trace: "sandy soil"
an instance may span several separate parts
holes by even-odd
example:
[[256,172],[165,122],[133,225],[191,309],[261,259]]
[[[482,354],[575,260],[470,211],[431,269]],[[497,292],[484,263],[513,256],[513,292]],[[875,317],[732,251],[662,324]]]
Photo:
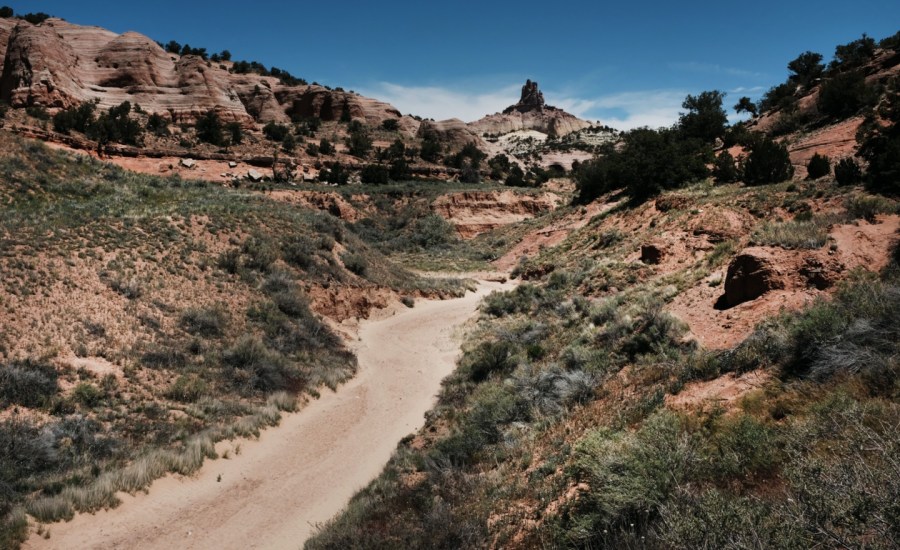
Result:
[[[51,525],[48,541],[34,536],[25,544],[26,549],[117,548],[129,549],[300,548],[316,524],[327,520],[343,508],[351,496],[379,473],[402,437],[419,429],[424,424],[424,413],[432,407],[442,379],[453,370],[459,347],[453,337],[454,329],[473,316],[480,299],[493,290],[504,288],[501,283],[487,282],[463,298],[445,301],[417,301],[415,307],[385,318],[362,322],[356,347],[360,366],[359,374],[335,393],[329,391],[298,413],[286,416],[279,427],[265,431],[258,441],[242,441],[239,454],[207,463],[193,478],[170,476],[154,482],[148,494],[124,495],[120,507],[92,515],[80,514],[69,523]],[[237,443],[229,441],[219,448],[234,448]]]

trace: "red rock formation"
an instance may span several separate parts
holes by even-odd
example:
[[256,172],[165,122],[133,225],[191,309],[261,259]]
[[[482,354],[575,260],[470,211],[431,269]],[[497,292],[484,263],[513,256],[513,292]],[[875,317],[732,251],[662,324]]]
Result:
[[560,109],[545,104],[543,95],[538,88],[538,83],[528,80],[522,89],[522,93],[519,103],[506,108],[503,112],[487,116],[468,125],[479,135],[500,135],[516,131],[533,130],[552,136],[561,136],[590,127],[590,123],[580,119]]
[[138,33],[128,32],[121,35],[99,28],[75,25],[59,19],[50,19],[37,26],[20,20],[0,19],[0,39],[3,67],[0,83],[0,98],[17,107],[40,105],[50,108],[67,108],[85,101],[97,100],[101,110],[128,101],[148,111],[163,114],[178,122],[189,122],[206,111],[215,110],[223,119],[247,122],[288,121],[292,115],[321,117],[324,121],[340,119],[346,104],[352,118],[377,126],[387,119],[399,119],[401,131],[413,137],[418,129],[418,121],[403,116],[391,105],[352,93],[329,90],[320,86],[284,86],[276,78],[250,74],[233,74],[229,72],[230,62],[212,63],[193,55],[181,56],[165,52],[156,42]]

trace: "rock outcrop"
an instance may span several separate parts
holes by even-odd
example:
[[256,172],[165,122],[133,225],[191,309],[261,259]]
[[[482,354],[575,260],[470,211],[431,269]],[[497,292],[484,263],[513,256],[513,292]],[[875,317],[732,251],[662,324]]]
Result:
[[418,130],[419,122],[410,117],[404,117],[392,105],[352,93],[313,85],[285,86],[277,78],[251,74],[230,73],[231,62],[212,63],[194,55],[182,56],[168,53],[149,37],[133,32],[118,34],[96,27],[81,26],[51,18],[39,25],[12,19],[0,19],[0,52],[3,65],[0,80],[0,98],[14,107],[38,105],[53,109],[66,108],[88,101],[98,101],[102,110],[126,101],[140,105],[145,111],[162,114],[175,122],[189,122],[212,109],[224,119],[246,122],[286,122],[293,116],[308,117],[317,116],[325,120],[339,120],[347,110],[352,118],[376,127],[388,118],[398,120],[400,130],[413,137]]
[[539,90],[537,82],[532,82],[529,78],[526,82],[522,89],[520,101],[516,104],[505,109],[502,114],[508,114],[514,111],[523,112],[538,111],[543,110],[545,103],[543,93]]
[[452,224],[461,238],[468,239],[501,226],[525,220],[556,209],[563,202],[561,197],[552,193],[544,193],[536,195],[523,195],[507,191],[469,191],[442,195],[432,204],[432,210]]
[[750,248],[735,257],[729,265],[724,285],[726,306],[731,307],[755,299],[772,290],[785,288],[785,283],[782,275],[776,266],[771,252],[762,248]]
[[518,131],[534,130],[551,136],[560,137],[592,126],[589,122],[580,119],[560,109],[545,104],[544,97],[536,82],[528,80],[523,87],[519,102],[507,108],[503,112],[487,116],[468,125],[477,135],[500,135]]
[[473,132],[469,125],[456,118],[442,121],[424,121],[420,123],[417,132],[417,137],[424,140],[429,134],[441,142],[445,144],[450,151],[458,150],[469,143],[473,143],[480,148],[483,148],[483,142],[479,135]]

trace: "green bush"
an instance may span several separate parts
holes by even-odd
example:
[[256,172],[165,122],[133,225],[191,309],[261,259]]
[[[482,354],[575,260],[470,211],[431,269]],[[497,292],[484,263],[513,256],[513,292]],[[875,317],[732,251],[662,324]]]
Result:
[[32,408],[45,406],[54,395],[59,391],[56,371],[51,365],[30,360],[11,363],[0,368],[0,404],[16,404]]
[[578,191],[577,202],[586,203],[609,191],[623,188],[633,201],[639,203],[665,190],[681,187],[689,182],[703,179],[708,175],[707,162],[712,162],[711,149],[700,140],[685,138],[679,131],[671,129],[651,130],[644,127],[623,134],[621,147],[606,146],[599,158],[582,164],[576,176],[576,184]]
[[246,239],[242,245],[241,250],[243,257],[243,265],[250,269],[262,271],[267,271],[279,257],[279,249],[271,238],[261,233],[255,233]]
[[842,159],[835,165],[834,172],[835,178],[838,184],[844,186],[857,184],[863,181],[863,175],[859,165],[854,159],[848,157],[843,159]]
[[166,397],[173,400],[186,403],[192,403],[197,401],[209,394],[209,388],[206,382],[196,374],[187,374],[179,376],[166,393]]
[[830,159],[826,156],[815,153],[808,163],[807,165],[808,179],[817,179],[829,175],[831,171],[831,166]]
[[478,383],[486,380],[494,374],[502,376],[508,375],[516,365],[513,356],[512,346],[506,341],[490,342],[483,343],[464,355],[461,361],[461,367],[471,381]]
[[156,113],[154,113],[149,116],[146,126],[146,130],[157,136],[167,136],[171,134],[168,127],[168,121],[162,116]]
[[726,149],[717,156],[713,171],[713,177],[720,183],[732,183],[740,180],[740,174],[734,158]]
[[368,269],[368,262],[362,255],[354,253],[348,252],[341,255],[341,259],[346,269],[359,276],[365,276]]
[[265,137],[271,141],[282,143],[291,133],[290,127],[274,122],[268,122],[263,128],[263,133]]
[[864,74],[858,70],[844,73],[840,73],[825,81],[820,88],[817,104],[818,110],[825,115],[835,119],[840,119],[855,115],[861,110],[874,104],[877,99],[877,93],[867,85]]
[[217,306],[204,308],[190,308],[183,313],[180,320],[181,327],[187,332],[193,335],[205,337],[217,337],[222,336],[228,323],[228,317],[226,312],[220,307]]
[[743,180],[750,185],[758,185],[781,182],[790,179],[793,175],[793,169],[787,149],[784,145],[776,142],[767,137],[757,141],[753,147],[743,167]]
[[87,133],[89,128],[94,122],[94,116],[96,105],[94,102],[85,102],[77,107],[59,111],[53,118],[54,130],[61,133],[67,134],[73,130],[83,133]]
[[223,125],[217,113],[211,110],[198,118],[195,125],[195,129],[198,139],[202,141],[213,145],[220,146],[226,145],[225,135]]
[[97,407],[105,397],[104,392],[92,384],[83,382],[75,386],[75,387],[72,391],[72,396],[75,401],[89,408]]
[[370,164],[365,166],[361,172],[361,179],[362,183],[375,184],[388,184],[390,177],[390,171],[388,167],[382,165]]
[[243,393],[250,393],[257,391],[268,393],[281,390],[294,391],[301,389],[304,384],[304,379],[300,371],[281,355],[269,349],[258,337],[247,335],[240,339],[223,353],[222,360],[229,384]]

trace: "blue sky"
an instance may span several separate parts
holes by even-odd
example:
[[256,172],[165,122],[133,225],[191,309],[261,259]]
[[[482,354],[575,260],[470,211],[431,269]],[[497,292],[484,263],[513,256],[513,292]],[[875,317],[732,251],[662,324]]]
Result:
[[79,24],[97,25],[119,32],[134,30],[164,42],[172,39],[211,51],[230,50],[236,59],[256,60],[285,69],[308,80],[352,90],[393,103],[403,112],[439,119],[457,117],[470,122],[515,102],[526,77],[539,82],[549,102],[588,119],[623,128],[666,125],[676,120],[684,95],[717,88],[727,92],[726,105],[733,105],[742,94],[755,98],[787,77],[786,63],[805,50],[819,51],[829,60],[836,45],[858,38],[864,31],[879,40],[900,30],[900,3],[896,0],[855,0],[715,2],[623,1],[490,2],[485,0],[372,2],[352,0],[283,2],[256,0],[122,2],[54,0],[2,1],[20,12],[43,11]]

